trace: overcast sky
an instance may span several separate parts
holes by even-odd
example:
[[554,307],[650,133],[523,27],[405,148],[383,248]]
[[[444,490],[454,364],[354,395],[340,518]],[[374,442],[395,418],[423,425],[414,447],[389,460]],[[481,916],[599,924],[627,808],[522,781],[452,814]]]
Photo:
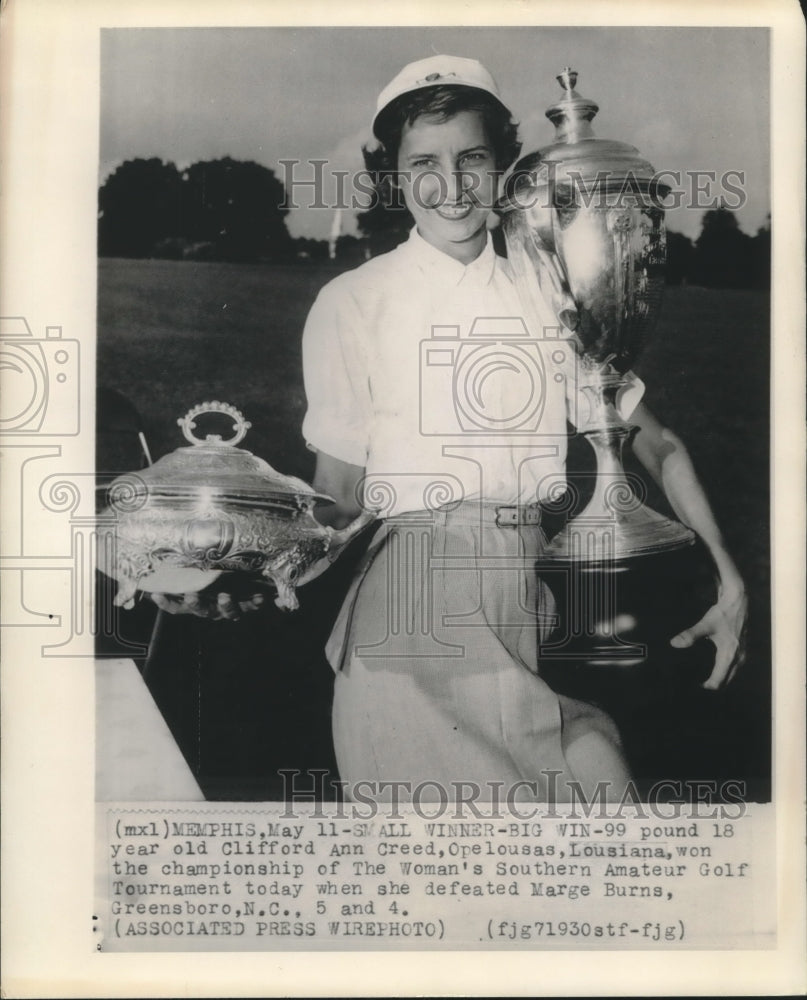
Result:
[[[358,170],[378,92],[406,62],[442,52],[480,59],[495,76],[504,100],[520,122],[525,153],[551,141],[554,131],[543,112],[561,93],[554,76],[567,64],[579,72],[578,91],[601,105],[594,126],[597,136],[631,142],[658,169],[681,171],[686,204],[668,213],[668,225],[694,238],[699,233],[703,207],[692,207],[684,171],[713,171],[718,179],[711,188],[708,179],[700,180],[709,200],[724,193],[720,180],[727,171],[743,172],[745,205],[737,211],[742,229],[753,234],[770,212],[768,32],[764,29],[698,28],[388,28],[108,29],[102,32],[100,180],[126,159],[155,156],[183,167],[195,161],[226,156],[263,163],[284,179],[280,159],[327,159],[335,170]],[[287,217],[291,234],[328,237],[334,211],[301,207]],[[312,193],[304,187],[298,200],[305,206]],[[312,177],[312,167],[299,167],[302,178]],[[732,208],[737,196],[726,190]]]

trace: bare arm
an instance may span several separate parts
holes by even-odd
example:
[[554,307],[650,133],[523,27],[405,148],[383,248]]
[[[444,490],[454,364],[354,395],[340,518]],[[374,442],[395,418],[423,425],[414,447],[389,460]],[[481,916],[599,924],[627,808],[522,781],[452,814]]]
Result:
[[742,639],[747,609],[745,587],[736,566],[727,549],[707,498],[683,442],[653,416],[644,404],[640,404],[629,419],[640,427],[633,444],[634,453],[662,489],[678,518],[695,531],[707,547],[715,564],[718,580],[718,601],[700,621],[671,639],[672,645],[681,648],[690,647],[698,638],[707,637],[717,646],[714,670],[704,685],[707,689],[720,687],[732,678],[743,657]]
[[353,465],[320,451],[318,451],[313,486],[316,491],[331,496],[335,501],[334,505],[318,507],[315,512],[317,519],[321,523],[338,529],[344,527],[363,511],[359,498],[359,484],[366,472],[362,466]]

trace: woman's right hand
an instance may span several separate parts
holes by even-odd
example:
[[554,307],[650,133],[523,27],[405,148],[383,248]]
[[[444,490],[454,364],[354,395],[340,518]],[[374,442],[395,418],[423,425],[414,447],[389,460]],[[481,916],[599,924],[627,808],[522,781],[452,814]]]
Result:
[[150,597],[157,607],[171,615],[191,615],[216,620],[238,620],[242,614],[260,610],[265,603],[266,595],[260,592],[249,595],[237,597],[230,593],[218,592],[175,595],[152,593]]

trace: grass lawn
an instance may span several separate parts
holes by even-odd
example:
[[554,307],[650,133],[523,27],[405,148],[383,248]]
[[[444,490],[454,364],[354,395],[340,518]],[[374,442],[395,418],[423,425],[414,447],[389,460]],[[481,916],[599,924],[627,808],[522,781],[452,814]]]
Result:
[[[254,425],[243,445],[283,472],[311,479],[314,464],[299,431],[305,409],[299,343],[305,317],[317,291],[337,270],[324,265],[261,266],[163,261],[103,259],[99,263],[98,334],[98,382],[123,391],[141,411],[155,458],[184,443],[175,420],[198,402],[214,398],[235,404]],[[686,441],[729,544],[749,585],[752,611],[748,664],[726,703],[748,759],[735,776],[763,783],[768,766],[768,699],[770,682],[768,505],[769,301],[765,293],[688,288],[669,288],[656,333],[636,367],[646,383],[648,405]],[[650,491],[654,506],[663,506],[656,492]]]

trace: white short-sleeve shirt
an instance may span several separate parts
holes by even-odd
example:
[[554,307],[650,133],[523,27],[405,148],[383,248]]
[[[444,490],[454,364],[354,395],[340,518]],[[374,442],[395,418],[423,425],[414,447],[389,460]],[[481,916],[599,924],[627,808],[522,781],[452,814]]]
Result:
[[385,516],[435,507],[454,500],[480,499],[510,504],[544,500],[565,483],[567,416],[574,421],[570,376],[573,348],[564,329],[546,304],[541,314],[527,321],[506,261],[494,253],[490,237],[480,257],[466,266],[432,246],[413,229],[408,242],[334,279],[321,290],[308,316],[303,337],[304,376],[308,407],[302,430],[309,447],[366,470],[363,502]]

